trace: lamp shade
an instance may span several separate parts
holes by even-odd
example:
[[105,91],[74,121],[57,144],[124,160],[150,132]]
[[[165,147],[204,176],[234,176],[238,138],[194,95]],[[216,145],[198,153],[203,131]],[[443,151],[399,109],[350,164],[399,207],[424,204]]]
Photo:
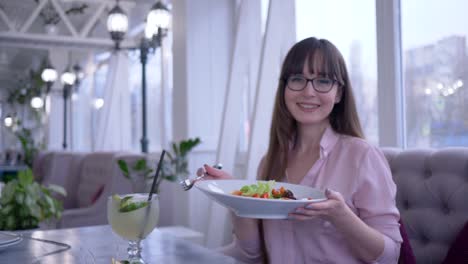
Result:
[[40,97],[33,97],[31,100],[30,104],[32,108],[37,109],[42,108],[44,104],[44,102],[42,98]]
[[55,82],[55,81],[57,78],[57,72],[53,67],[49,65],[42,71],[41,76],[41,77],[44,82],[51,83]]
[[145,30],[145,37],[150,38],[157,32],[158,28],[160,28],[164,30],[168,29],[170,24],[171,16],[169,9],[160,1],[159,1],[155,4],[154,4],[147,16],[147,18]]
[[95,109],[99,110],[100,109],[104,106],[104,99],[100,98],[96,98],[93,103],[93,104],[95,108]]
[[122,41],[128,29],[128,17],[125,13],[120,7],[121,6],[117,5],[109,12],[107,20],[107,29],[109,32],[113,40],[118,43],[118,42]]
[[70,71],[68,67],[67,69],[61,76],[61,80],[63,85],[73,85],[76,79],[76,75]]
[[7,115],[4,119],[4,123],[6,127],[11,127],[13,124],[13,118],[11,116]]

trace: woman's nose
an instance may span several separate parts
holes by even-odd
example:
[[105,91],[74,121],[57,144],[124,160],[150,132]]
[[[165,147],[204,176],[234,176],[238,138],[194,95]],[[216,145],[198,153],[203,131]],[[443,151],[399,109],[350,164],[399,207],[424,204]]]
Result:
[[311,80],[308,80],[306,85],[303,91],[304,94],[308,96],[315,96],[316,94],[316,92],[314,88]]

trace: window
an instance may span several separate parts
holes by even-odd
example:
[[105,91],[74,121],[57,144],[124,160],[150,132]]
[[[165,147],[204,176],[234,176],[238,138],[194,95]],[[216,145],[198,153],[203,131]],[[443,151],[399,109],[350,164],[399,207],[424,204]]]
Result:
[[308,0],[296,0],[296,29],[298,41],[311,36],[328,39],[336,45],[343,55],[347,65],[353,87],[353,91],[355,96],[360,119],[366,138],[374,144],[378,144],[377,89],[376,29],[375,8],[375,0],[351,1],[329,0],[330,1]]
[[452,0],[442,1],[413,0],[401,2],[401,17],[404,83],[406,106],[406,134],[408,147],[423,147],[468,146],[468,104],[467,77],[468,69],[466,51],[466,37],[468,33],[468,29],[463,22],[467,22],[466,15],[468,4],[463,1]]

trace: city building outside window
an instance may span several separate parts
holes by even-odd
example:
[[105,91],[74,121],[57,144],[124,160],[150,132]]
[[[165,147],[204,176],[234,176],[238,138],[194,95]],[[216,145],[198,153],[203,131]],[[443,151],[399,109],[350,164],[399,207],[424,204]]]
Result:
[[[408,148],[421,147],[468,146],[468,92],[466,86],[468,82],[468,67],[466,38],[468,34],[468,29],[463,22],[468,7],[468,3],[455,0],[441,1],[401,1],[401,14],[403,69],[406,107],[406,130],[407,144]],[[424,5],[423,9],[417,8]]]

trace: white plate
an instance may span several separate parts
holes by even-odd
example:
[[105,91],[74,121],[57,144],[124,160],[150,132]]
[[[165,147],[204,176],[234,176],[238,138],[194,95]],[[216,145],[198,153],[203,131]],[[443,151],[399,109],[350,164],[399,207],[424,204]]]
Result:
[[16,234],[15,234],[11,232],[0,232],[0,251],[5,249],[9,247],[17,244],[21,242],[22,240],[22,238]]
[[[238,190],[245,185],[255,184],[259,181],[245,180],[206,180],[197,182],[195,186],[214,200],[223,206],[233,211],[237,216],[249,218],[268,219],[287,219],[289,213],[293,211],[297,208],[313,202],[324,201],[326,198],[323,191],[318,189],[306,186],[290,184],[281,182],[276,182],[274,188],[277,189],[283,187],[292,191],[294,195],[298,200],[264,199],[231,195],[233,191]],[[311,200],[301,200],[301,199],[313,198]]]

